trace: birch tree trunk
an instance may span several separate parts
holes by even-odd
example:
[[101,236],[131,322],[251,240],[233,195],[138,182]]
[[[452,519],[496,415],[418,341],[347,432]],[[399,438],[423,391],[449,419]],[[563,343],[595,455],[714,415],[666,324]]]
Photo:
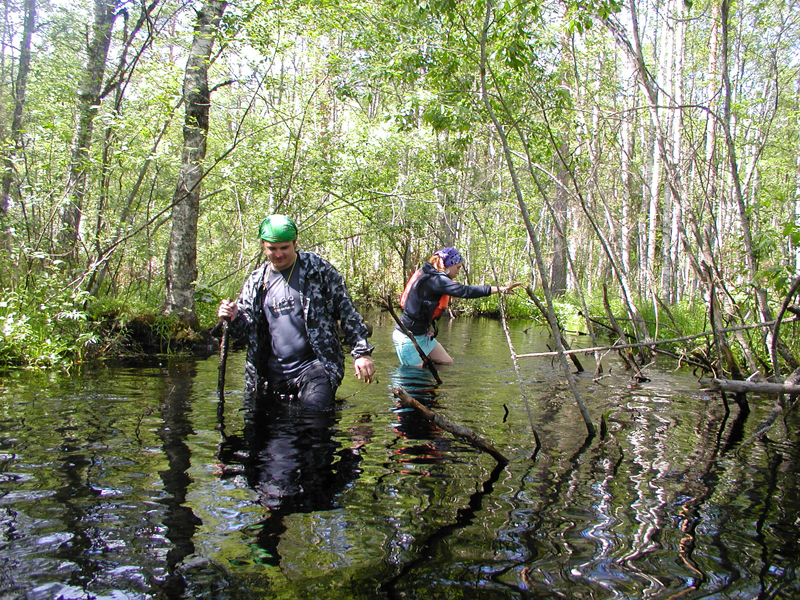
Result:
[[[665,79],[669,82],[672,110],[670,122],[671,134],[671,163],[678,167],[674,173],[680,176],[683,156],[682,152],[683,100],[683,67],[684,37],[683,0],[672,1],[669,13],[673,17],[674,25],[671,29],[671,59],[665,70]],[[662,297],[670,304],[677,300],[677,273],[679,261],[679,243],[681,214],[680,199],[673,193],[676,188],[683,189],[683,184],[667,187],[663,219],[663,250],[661,280]]]
[[[633,128],[631,121],[635,113],[632,109],[628,114],[628,110],[632,105],[634,101],[625,94],[623,98],[623,112],[625,116],[620,121],[620,172],[621,186],[619,197],[621,205],[620,212],[620,254],[621,268],[627,273],[632,273],[631,256],[630,250],[633,226],[632,209],[631,203],[633,195],[631,190],[632,184],[630,169],[634,146],[633,141]],[[633,74],[626,70],[622,78],[624,84],[633,79]]]
[[[554,195],[554,200],[552,204],[552,216],[555,222],[553,230],[553,253],[551,265],[551,289],[554,296],[563,296],[567,289],[567,262],[568,244],[567,235],[568,213],[568,174],[564,166],[560,164],[556,166],[556,173],[560,183]],[[566,152],[566,147],[562,147],[562,151]]]
[[91,145],[93,129],[93,121],[98,111],[102,86],[115,16],[116,5],[114,0],[95,0],[91,40],[87,49],[87,63],[83,80],[78,91],[77,122],[71,149],[71,156],[65,192],[66,202],[61,213],[61,229],[59,233],[59,247],[69,262],[75,259],[74,253],[79,234],[89,166],[89,150]]
[[[794,222],[796,230],[800,230],[800,153],[798,153],[796,158],[795,183],[794,210]],[[790,235],[790,252],[794,254],[794,261],[795,271],[800,273],[800,246],[794,242]],[[800,77],[799,75],[796,85],[795,99],[794,103],[796,112],[800,115]],[[796,131],[796,135],[800,136],[800,131]],[[797,140],[800,144],[800,139]]]
[[180,321],[196,328],[200,326],[194,308],[194,295],[197,276],[197,229],[201,183],[205,173],[203,163],[205,158],[210,109],[210,96],[208,82],[208,67],[219,24],[228,3],[216,0],[208,0],[197,14],[194,36],[186,68],[183,90],[186,110],[183,131],[184,139],[181,168],[173,200],[171,236],[165,262],[166,293],[163,311],[165,315],[176,315]]
[[13,91],[14,107],[11,129],[11,139],[7,146],[8,150],[3,153],[3,167],[2,186],[0,190],[0,218],[6,217],[11,199],[11,189],[14,176],[14,160],[20,148],[22,139],[22,121],[24,113],[28,75],[30,71],[31,51],[31,41],[33,32],[36,26],[36,0],[25,0],[25,15],[22,36],[20,44],[18,71]]
[[[729,41],[728,37],[730,10],[730,0],[722,0],[720,14],[721,36],[721,68],[723,88],[723,109],[721,117],[732,182],[732,187],[741,227],[745,261],[747,266],[747,281],[755,295],[757,306],[763,322],[772,321],[772,312],[769,306],[767,292],[758,279],[759,263],[752,237],[752,227],[749,213],[746,205],[739,173],[739,168],[731,124],[732,112],[732,93],[729,68]],[[798,365],[791,352],[779,340],[773,344],[772,331],[767,329],[762,337],[764,348],[769,355],[774,345],[792,370],[796,369]]]

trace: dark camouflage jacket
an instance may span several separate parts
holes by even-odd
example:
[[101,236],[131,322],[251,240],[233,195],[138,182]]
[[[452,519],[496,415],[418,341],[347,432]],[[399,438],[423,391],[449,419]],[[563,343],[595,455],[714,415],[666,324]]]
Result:
[[[297,255],[302,269],[300,273],[300,286],[303,291],[302,304],[309,341],[317,357],[323,365],[334,389],[338,388],[344,376],[344,355],[336,323],[341,325],[345,342],[351,349],[351,355],[355,358],[371,354],[373,347],[367,341],[368,331],[365,323],[350,297],[341,274],[330,263],[312,252],[298,251]],[[268,371],[267,361],[270,350],[267,332],[267,320],[263,310],[266,282],[270,263],[266,262],[259,266],[246,281],[237,302],[239,311],[236,319],[231,322],[231,335],[247,341],[246,378],[247,392],[266,392]]]

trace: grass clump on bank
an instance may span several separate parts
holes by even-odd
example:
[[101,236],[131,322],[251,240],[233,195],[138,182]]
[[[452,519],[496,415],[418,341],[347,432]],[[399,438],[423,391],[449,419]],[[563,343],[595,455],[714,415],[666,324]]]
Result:
[[198,303],[198,313],[201,317],[201,331],[193,331],[173,316],[160,314],[160,305],[138,301],[125,301],[108,297],[91,300],[86,292],[73,292],[68,289],[25,295],[4,288],[0,293],[0,368],[69,369],[72,365],[99,360],[147,355],[177,354],[181,353],[206,354],[214,349],[214,342],[206,332],[215,322],[215,305],[212,297]]

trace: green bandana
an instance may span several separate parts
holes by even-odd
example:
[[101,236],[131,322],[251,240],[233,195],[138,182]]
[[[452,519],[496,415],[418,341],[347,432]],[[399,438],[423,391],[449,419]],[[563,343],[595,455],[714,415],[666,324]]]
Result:
[[262,221],[259,231],[259,235],[262,240],[269,242],[290,242],[296,240],[298,234],[296,225],[290,218],[278,214],[269,216]]

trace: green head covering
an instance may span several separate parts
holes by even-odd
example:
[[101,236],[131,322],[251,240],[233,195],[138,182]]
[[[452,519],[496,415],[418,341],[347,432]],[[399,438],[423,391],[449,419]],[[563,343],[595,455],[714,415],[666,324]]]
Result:
[[262,221],[259,231],[259,235],[262,240],[269,242],[291,242],[297,239],[298,232],[296,224],[289,218],[283,215],[274,214],[269,216]]

